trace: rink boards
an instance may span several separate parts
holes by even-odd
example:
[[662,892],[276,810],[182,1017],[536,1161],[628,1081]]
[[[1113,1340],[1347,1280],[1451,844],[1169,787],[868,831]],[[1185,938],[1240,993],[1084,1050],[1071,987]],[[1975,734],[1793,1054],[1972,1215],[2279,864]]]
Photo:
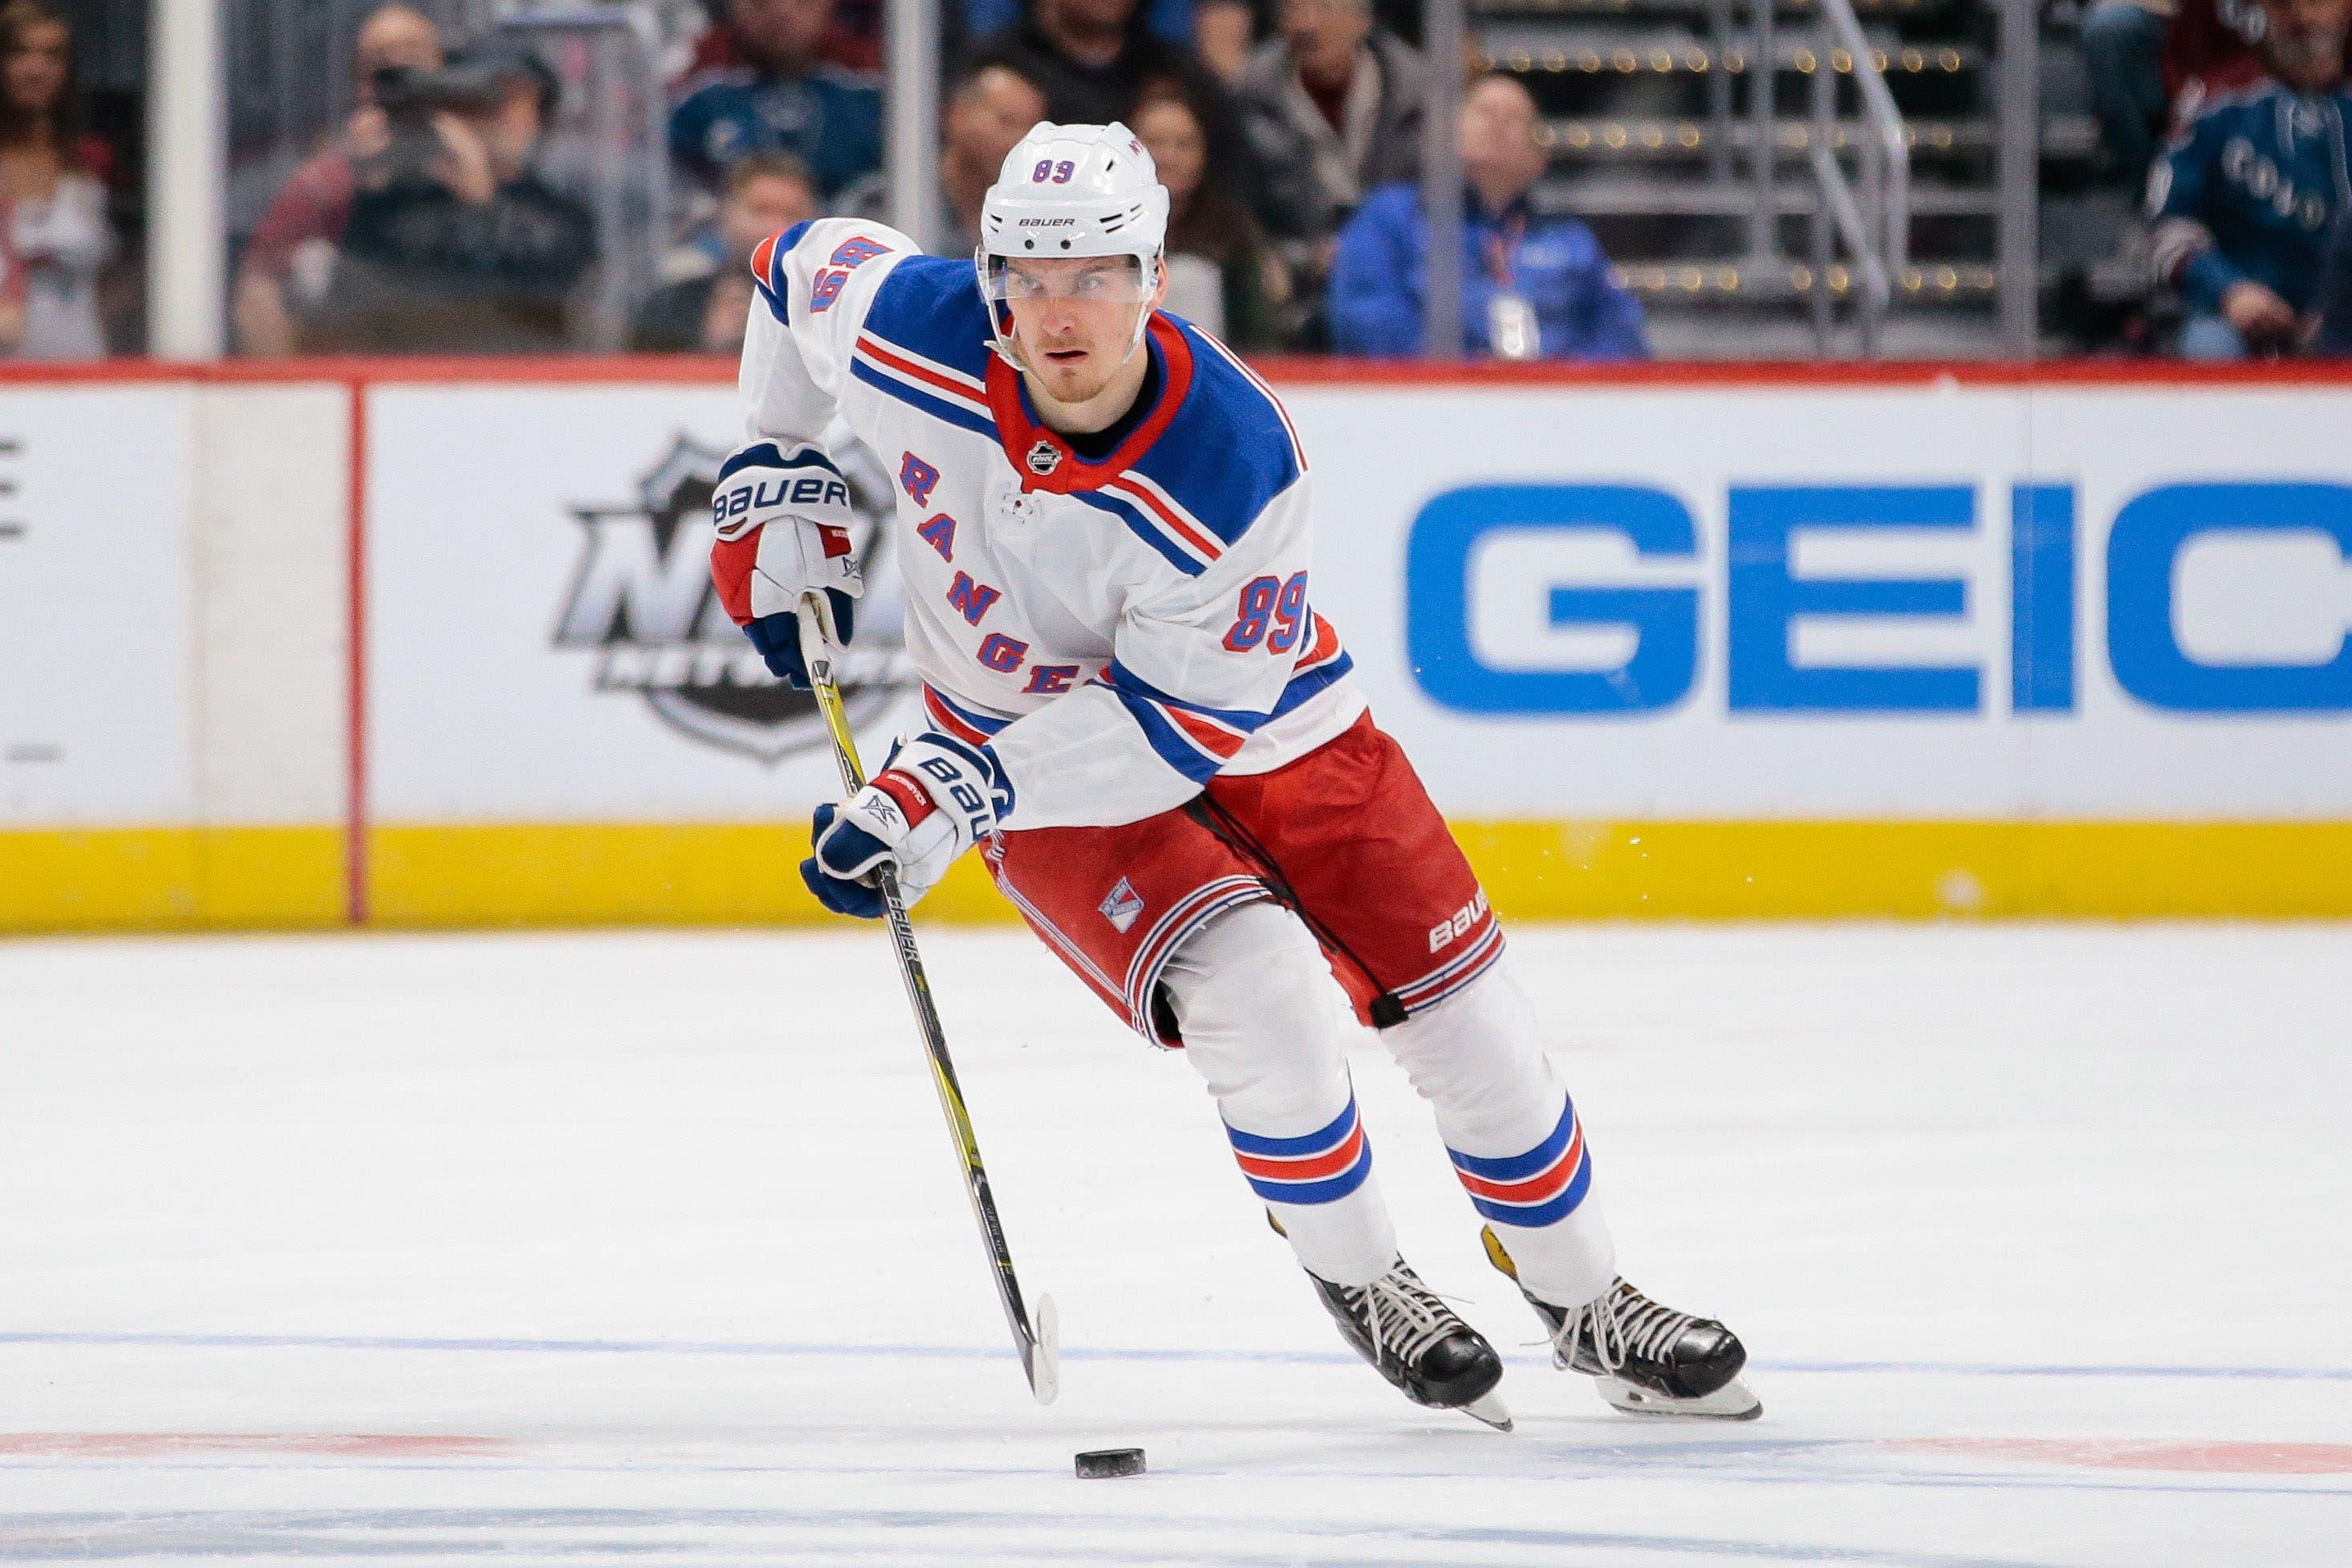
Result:
[[[1407,744],[1505,912],[1518,915],[2346,915],[2352,901],[2352,380],[2326,375],[1973,370],[1528,372],[1476,377],[1272,366],[1313,467],[1318,533],[1313,604],[1340,627],[1378,719]],[[525,364],[336,363],[260,375],[152,367],[0,378],[0,928],[787,921],[814,916],[792,868],[833,769],[806,704],[771,683],[710,599],[700,501],[738,422],[724,369],[697,361]],[[911,716],[887,550],[877,541],[852,696],[876,741]],[[1010,918],[970,866],[926,907],[949,919]]]

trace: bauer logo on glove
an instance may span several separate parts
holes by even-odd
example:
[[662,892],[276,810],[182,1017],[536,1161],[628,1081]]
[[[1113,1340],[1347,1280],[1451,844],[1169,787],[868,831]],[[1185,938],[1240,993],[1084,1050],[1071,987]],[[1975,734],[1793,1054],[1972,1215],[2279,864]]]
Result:
[[712,574],[721,602],[776,676],[802,690],[810,685],[794,609],[804,595],[822,589],[828,634],[837,645],[847,645],[855,632],[855,601],[863,592],[862,570],[853,545],[849,485],[837,469],[813,446],[783,449],[771,440],[749,445],[725,461],[714,489],[712,507],[718,535],[712,552]]
[[1013,802],[992,752],[932,731],[904,743],[873,781],[845,802],[818,806],[813,823],[814,856],[802,864],[803,879],[825,907],[838,913],[876,920],[885,911],[875,874],[883,865],[894,866],[903,902],[910,908],[935,886],[958,857],[992,832]]
[[[755,510],[763,511],[785,508],[849,507],[850,497],[846,482],[837,478],[802,477],[797,479],[770,478],[770,469],[751,470],[742,482],[717,491],[713,498],[714,520],[724,535],[731,521]],[[845,530],[832,529],[843,538],[842,554],[847,552]]]

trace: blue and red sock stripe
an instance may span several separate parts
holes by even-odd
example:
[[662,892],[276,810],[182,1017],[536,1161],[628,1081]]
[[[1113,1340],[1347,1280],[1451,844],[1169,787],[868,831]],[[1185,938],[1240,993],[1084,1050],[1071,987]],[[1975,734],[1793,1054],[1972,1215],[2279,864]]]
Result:
[[1340,1115],[1324,1128],[1305,1136],[1280,1138],[1246,1133],[1227,1124],[1227,1132],[1244,1174],[1257,1195],[1265,1201],[1295,1205],[1328,1204],[1344,1198],[1360,1187],[1370,1170],[1370,1151],[1352,1095]]
[[1525,1154],[1484,1158],[1447,1150],[1460,1179],[1479,1215],[1496,1223],[1531,1228],[1554,1224],[1573,1213],[1588,1192],[1591,1176],[1590,1154],[1573,1103],[1564,1098],[1560,1117],[1553,1131]]

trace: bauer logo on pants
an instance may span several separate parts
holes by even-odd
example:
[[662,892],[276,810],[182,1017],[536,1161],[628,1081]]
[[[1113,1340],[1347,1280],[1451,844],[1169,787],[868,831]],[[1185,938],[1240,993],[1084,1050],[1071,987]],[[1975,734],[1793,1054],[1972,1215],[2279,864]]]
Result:
[[[772,763],[824,742],[824,729],[812,698],[775,678],[720,604],[709,571],[711,491],[726,452],[699,445],[682,433],[640,481],[635,505],[573,507],[586,535],[553,638],[558,648],[595,650],[594,690],[639,697],[667,725],[693,740]],[[897,626],[861,615],[858,641],[839,661],[839,675],[853,722],[880,709],[912,684]],[[870,574],[884,557],[887,494],[877,507],[861,486],[857,554]]]

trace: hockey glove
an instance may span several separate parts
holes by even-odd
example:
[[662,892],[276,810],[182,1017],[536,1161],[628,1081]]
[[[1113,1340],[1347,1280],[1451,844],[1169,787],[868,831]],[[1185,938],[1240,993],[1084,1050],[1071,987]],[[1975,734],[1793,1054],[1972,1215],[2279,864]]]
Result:
[[804,594],[822,588],[833,642],[845,647],[854,633],[855,599],[863,592],[862,573],[851,541],[852,512],[848,482],[813,446],[785,449],[771,440],[748,445],[725,461],[714,488],[712,507],[719,535],[712,551],[712,575],[724,606],[762,656],[771,671],[800,690],[810,685],[794,609]]
[[895,867],[904,904],[911,908],[940,881],[956,858],[995,829],[998,820],[1011,808],[1012,795],[992,752],[942,734],[928,731],[895,751],[884,771],[847,801],[818,806],[813,823],[814,856],[802,864],[803,879],[822,904],[835,912],[866,919],[879,919],[885,910],[878,888],[867,879],[886,862]]

